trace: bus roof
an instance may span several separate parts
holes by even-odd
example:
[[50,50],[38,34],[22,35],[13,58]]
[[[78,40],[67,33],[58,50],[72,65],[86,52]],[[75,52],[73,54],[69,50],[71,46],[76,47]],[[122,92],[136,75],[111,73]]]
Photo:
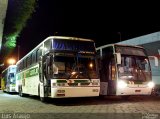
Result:
[[120,44],[106,44],[108,45],[104,45],[96,48],[96,50],[100,50],[99,49],[111,46],[118,46],[131,47],[135,47],[145,49],[143,47],[139,46],[132,45]]
[[77,37],[61,36],[50,36],[45,39],[40,43],[33,49],[22,58],[15,64],[17,64],[22,60],[24,59],[36,49],[40,46],[46,41],[50,39],[57,39],[70,40],[74,40],[85,41],[94,42],[94,40],[88,39]]
[[14,67],[18,67],[15,65],[9,65],[7,68],[2,71],[2,73],[9,69],[9,68]]
[[76,37],[62,36],[51,36],[47,37],[47,39],[51,39],[51,38],[55,39],[59,39],[72,40],[77,40],[84,41],[88,41],[95,42],[93,40],[89,39]]

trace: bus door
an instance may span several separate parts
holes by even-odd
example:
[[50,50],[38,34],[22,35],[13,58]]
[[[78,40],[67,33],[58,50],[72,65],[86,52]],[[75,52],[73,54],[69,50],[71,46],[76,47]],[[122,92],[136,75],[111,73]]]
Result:
[[115,70],[115,63],[113,55],[111,56],[106,56],[102,59],[101,64],[100,77],[101,83],[101,87],[100,94],[103,95],[115,95],[116,93],[116,78],[115,73],[116,75]]
[[43,79],[44,86],[44,90],[45,94],[46,97],[51,95],[51,80],[53,73],[53,56],[49,55],[47,55],[43,57],[43,61],[42,64],[43,64],[42,68],[43,66],[42,71],[44,81]]
[[45,78],[44,77],[44,72],[46,71],[43,71],[44,69],[43,61],[44,63],[43,59],[45,58],[41,57],[40,56],[39,63],[39,79],[40,83],[38,88],[38,92],[41,100],[42,99],[43,100],[45,96],[44,82]]
[[115,61],[114,57],[111,57],[109,63],[108,67],[109,71],[109,75],[107,76],[109,76],[108,83],[108,95],[115,95],[116,93],[116,84],[117,86],[116,82],[117,84],[116,76],[116,72]]

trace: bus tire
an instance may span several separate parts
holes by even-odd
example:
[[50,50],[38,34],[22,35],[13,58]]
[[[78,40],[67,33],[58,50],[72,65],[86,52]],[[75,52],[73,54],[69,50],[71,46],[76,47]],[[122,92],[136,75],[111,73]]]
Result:
[[24,97],[24,94],[22,92],[22,86],[19,86],[19,95],[20,97]]
[[43,102],[47,102],[47,97],[40,97],[40,84],[38,87],[38,94],[40,98],[40,101]]
[[104,99],[106,95],[99,95],[98,98],[100,99]]
[[120,97],[123,98],[121,99],[128,100],[130,96],[129,95],[125,95]]
[[40,97],[41,102],[46,102],[47,101],[46,97]]

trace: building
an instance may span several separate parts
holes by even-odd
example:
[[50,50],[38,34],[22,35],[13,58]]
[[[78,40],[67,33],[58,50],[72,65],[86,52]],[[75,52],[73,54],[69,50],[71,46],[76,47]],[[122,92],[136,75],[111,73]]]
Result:
[[130,39],[120,42],[118,42],[118,44],[122,44],[135,45],[143,46],[147,51],[148,55],[160,56],[160,32],[157,32],[149,34],[134,38]]

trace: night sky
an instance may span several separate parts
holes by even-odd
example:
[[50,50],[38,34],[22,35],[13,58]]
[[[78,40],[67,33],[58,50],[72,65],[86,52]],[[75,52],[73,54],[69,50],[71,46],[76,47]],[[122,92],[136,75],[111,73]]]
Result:
[[[36,10],[33,14],[31,19],[29,19],[26,26],[21,33],[17,40],[17,43],[20,47],[20,58],[21,58],[42,41],[47,37],[55,34],[58,35],[69,36],[73,36],[92,39],[96,42],[96,46],[98,46],[111,43],[115,43],[120,41],[120,35],[117,33],[120,32],[121,34],[121,40],[124,40],[155,32],[160,31],[160,19],[157,13],[158,8],[154,10],[150,10],[151,5],[144,5],[135,3],[125,3],[113,1],[113,3],[105,1],[106,2],[100,2],[96,0],[88,1],[88,2],[81,0],[68,1],[68,0],[62,2],[61,0],[39,0]],[[13,54],[16,55],[17,53],[17,46]]]

